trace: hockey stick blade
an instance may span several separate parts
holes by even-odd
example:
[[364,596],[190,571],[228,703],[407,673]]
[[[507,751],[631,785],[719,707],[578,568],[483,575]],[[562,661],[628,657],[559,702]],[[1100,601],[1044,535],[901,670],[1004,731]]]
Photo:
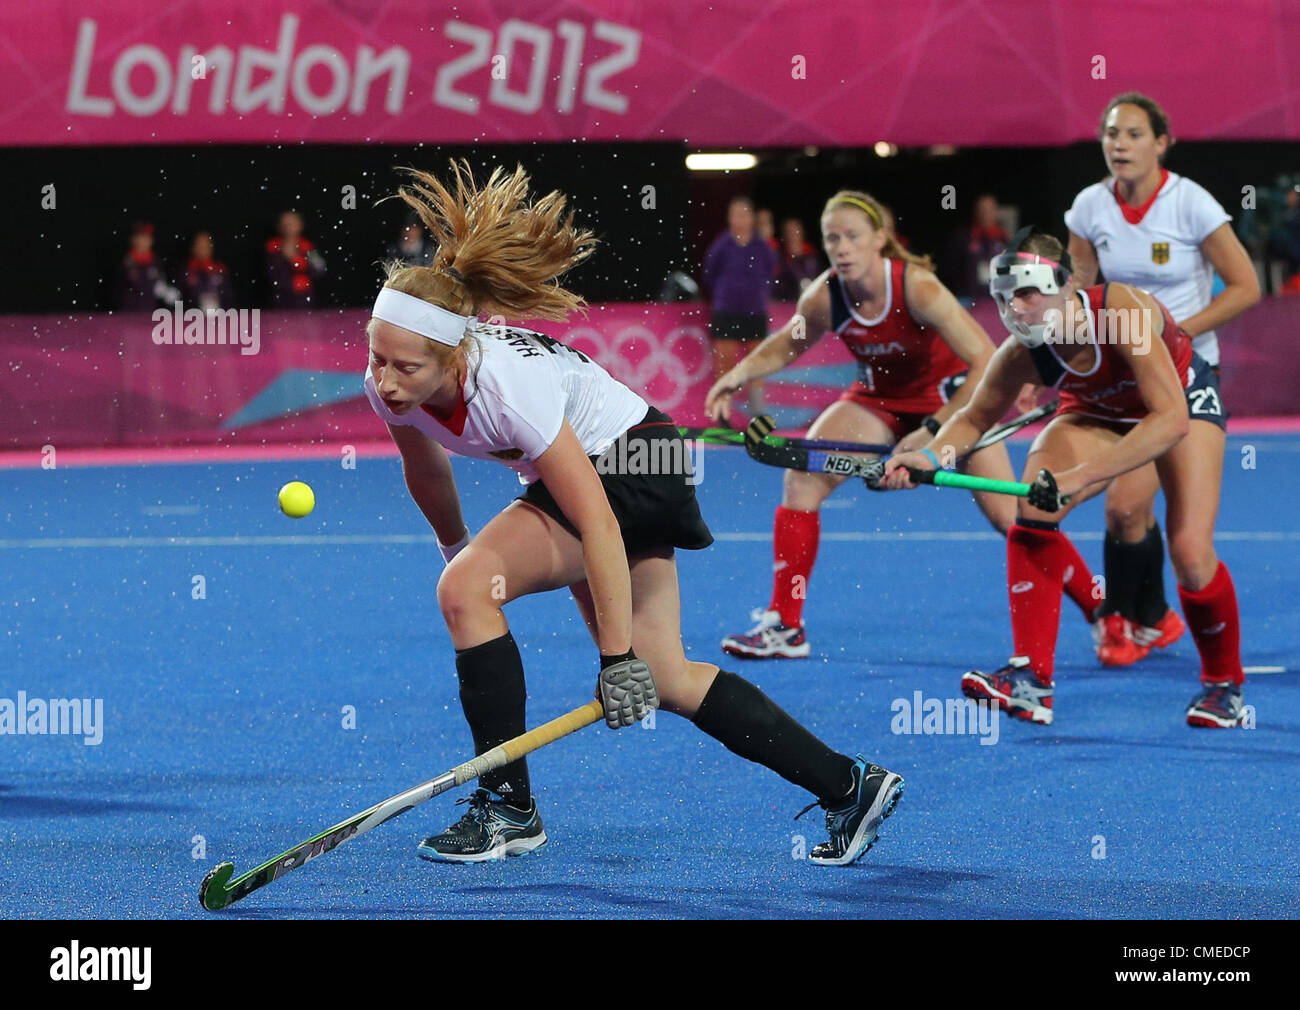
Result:
[[205,876],[200,886],[200,903],[206,911],[219,911],[313,859],[409,810],[434,796],[477,778],[603,718],[604,710],[600,701],[594,700],[568,713],[501,744],[437,777],[391,797],[301,843],[289,850],[232,880],[235,865],[228,861],[221,862]]

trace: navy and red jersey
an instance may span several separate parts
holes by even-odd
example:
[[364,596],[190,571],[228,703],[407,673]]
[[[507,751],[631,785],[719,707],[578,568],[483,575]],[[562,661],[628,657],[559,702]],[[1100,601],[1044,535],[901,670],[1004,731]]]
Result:
[[884,309],[875,319],[864,319],[852,309],[840,278],[833,273],[826,280],[830,296],[832,329],[838,334],[857,361],[858,377],[851,390],[855,400],[863,401],[894,414],[929,414],[941,408],[946,398],[941,388],[947,379],[969,368],[937,331],[924,327],[913,318],[907,307],[904,290],[906,260],[885,258],[887,284]]
[[231,307],[233,300],[232,289],[227,267],[224,263],[210,259],[203,260],[191,258],[188,262],[185,276],[181,286],[187,300],[205,309],[209,307],[226,308]]
[[114,297],[115,307],[122,310],[151,310],[164,302],[161,293],[165,286],[164,271],[151,250],[143,253],[132,251],[127,254],[120,266],[114,287]]
[[297,240],[296,254],[290,259],[283,255],[283,240],[278,236],[268,240],[265,247],[267,270],[271,288],[272,304],[276,306],[303,307],[312,304],[315,293],[315,283],[322,271],[320,257],[311,255],[315,252],[315,245],[309,240],[300,236]]
[[[1095,363],[1088,373],[1076,373],[1066,367],[1050,342],[1029,350],[1042,382],[1061,391],[1059,413],[1076,413],[1110,420],[1137,423],[1149,413],[1140,394],[1136,379],[1126,360],[1114,351],[1116,339],[1125,339],[1123,330],[1106,334],[1099,341],[1097,319],[1104,310],[1108,284],[1100,284],[1078,293],[1083,297],[1089,336],[1097,348]],[[1191,339],[1176,323],[1165,306],[1155,299],[1163,320],[1162,339],[1170,354],[1182,386],[1186,388],[1191,383],[1193,351]],[[1142,339],[1155,339],[1155,323],[1152,319],[1149,332]],[[1138,334],[1129,331],[1127,340],[1137,342]]]

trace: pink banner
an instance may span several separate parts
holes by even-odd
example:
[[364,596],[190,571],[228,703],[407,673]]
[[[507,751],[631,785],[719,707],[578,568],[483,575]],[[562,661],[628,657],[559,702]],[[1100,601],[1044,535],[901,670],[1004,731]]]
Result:
[[898,0],[638,3],[619,0],[556,2],[293,0],[148,2],[144,0],[44,0],[5,4],[0,14],[0,90],[5,96],[0,133],[7,145],[314,141],[452,143],[541,140],[684,140],[693,145],[867,145],[883,139],[904,145],[1056,145],[1091,138],[1104,102],[1124,89],[1149,92],[1166,106],[1178,135],[1186,139],[1300,138],[1300,90],[1295,83],[1295,54],[1300,51],[1300,5],[1272,0],[1056,3],[1051,0]]
[[[386,438],[386,432],[363,396],[361,382],[366,363],[366,310],[251,312],[218,328],[213,321],[122,313],[66,316],[0,316],[0,354],[9,365],[0,376],[0,448],[227,445]],[[534,326],[590,354],[612,373],[685,424],[703,424],[702,403],[713,376],[706,331],[707,312],[699,305],[610,304],[592,306],[586,319],[575,317],[568,326],[541,321]],[[837,369],[832,381],[788,388],[779,399],[802,416],[831,400],[852,370],[844,349],[827,341],[809,356],[808,366]],[[773,315],[783,322],[792,312],[788,305]]]
[[[387,437],[360,388],[366,360],[365,310],[258,313],[222,331],[139,315],[0,316],[0,353],[7,364],[0,377],[0,449],[151,447],[361,441]],[[713,378],[704,307],[697,305],[609,304],[592,306],[588,317],[568,324],[536,323],[539,329],[589,353],[623,381],[684,424],[705,424],[701,405]],[[1221,329],[1225,400],[1234,416],[1300,413],[1300,359],[1292,349],[1298,298],[1275,298],[1253,308],[1243,318]],[[783,426],[802,427],[852,380],[854,369],[842,343],[828,336],[768,383],[767,397]],[[986,305],[975,313],[997,342],[1005,336],[995,313]],[[773,307],[774,327],[790,317],[792,305]]]

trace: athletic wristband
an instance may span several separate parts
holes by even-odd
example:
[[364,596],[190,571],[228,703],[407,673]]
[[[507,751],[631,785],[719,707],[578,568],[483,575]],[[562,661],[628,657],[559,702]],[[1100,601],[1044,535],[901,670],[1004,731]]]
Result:
[[928,415],[922,420],[922,425],[932,436],[937,435],[942,426],[940,422],[932,415]]
[[937,470],[942,469],[939,462],[938,458],[934,452],[928,448],[921,448],[918,451],[926,456],[930,461],[934,469]]
[[471,535],[467,527],[462,538],[453,545],[445,545],[438,541],[438,548],[443,557],[445,562],[448,563],[470,542]]
[[633,651],[629,649],[626,653],[613,655],[600,654],[600,667],[602,671],[610,666],[635,659],[636,657]]

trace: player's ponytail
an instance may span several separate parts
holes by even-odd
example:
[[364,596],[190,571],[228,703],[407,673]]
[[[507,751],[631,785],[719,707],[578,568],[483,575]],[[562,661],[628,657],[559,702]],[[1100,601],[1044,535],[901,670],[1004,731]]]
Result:
[[590,231],[574,228],[572,211],[565,215],[566,197],[555,191],[529,202],[528,177],[521,165],[509,174],[498,166],[483,186],[476,186],[467,162],[451,162],[450,188],[429,173],[406,168],[413,181],[399,190],[397,196],[414,209],[439,246],[431,267],[389,265],[387,285],[457,313],[499,315],[509,319],[535,318],[564,320],[571,311],[583,309],[584,299],[559,285],[558,278],[593,253],[597,240]]
[[897,239],[894,229],[894,218],[888,208],[873,197],[863,191],[841,190],[828,200],[823,210],[823,216],[833,210],[841,208],[860,210],[875,229],[885,232],[886,240],[881,252],[882,256],[892,259],[900,259],[929,271],[935,270],[931,257],[916,255],[906,250]]

